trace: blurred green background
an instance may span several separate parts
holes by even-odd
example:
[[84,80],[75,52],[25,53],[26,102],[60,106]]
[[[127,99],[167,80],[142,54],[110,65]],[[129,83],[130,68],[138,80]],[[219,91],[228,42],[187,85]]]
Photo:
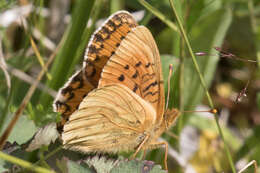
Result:
[[[51,151],[56,147],[49,147],[32,152],[25,152],[22,147],[33,135],[39,127],[43,126],[49,122],[59,121],[59,115],[52,112],[52,103],[56,93],[74,72],[81,67],[85,49],[91,35],[108,16],[119,10],[126,10],[132,13],[140,25],[145,25],[152,33],[158,46],[161,56],[164,79],[167,81],[169,69],[169,64],[173,64],[174,70],[171,80],[171,90],[169,106],[182,110],[209,110],[211,106],[203,88],[186,43],[180,32],[176,17],[177,13],[183,26],[194,53],[205,52],[206,56],[195,56],[209,92],[215,108],[220,111],[215,120],[213,115],[202,113],[183,113],[176,124],[170,131],[179,137],[172,138],[168,132],[162,137],[169,142],[168,164],[169,172],[190,172],[194,171],[199,173],[222,172],[232,172],[240,170],[253,160],[260,164],[260,22],[260,0],[173,0],[173,4],[176,10],[175,14],[168,0],[110,0],[55,0],[49,1],[45,0],[26,0],[12,1],[0,0],[0,68],[0,130],[2,134],[22,102],[30,87],[43,67],[53,54],[57,50],[54,60],[43,77],[22,114],[8,138],[9,143],[16,144],[20,150],[17,154],[9,153],[32,163],[46,156],[46,151]],[[41,162],[40,166],[54,169],[58,172],[73,172],[69,165],[64,171],[59,165],[65,164],[63,160],[57,156],[53,165]],[[163,165],[164,149],[157,149],[148,153],[146,159]],[[219,47],[223,50],[245,60],[253,60],[258,62],[240,61],[233,58],[220,56],[214,47]],[[3,159],[0,163],[1,171],[14,169],[14,165],[9,165]],[[74,162],[65,163],[74,164],[75,172],[87,171]],[[236,98],[246,88],[246,96],[242,96],[237,102]],[[220,134],[216,122],[217,118],[225,139]],[[35,53],[35,49],[30,38],[32,38],[39,52],[39,56]],[[253,172],[255,167],[251,166],[244,172]],[[167,91],[167,82],[165,82],[165,91]]]

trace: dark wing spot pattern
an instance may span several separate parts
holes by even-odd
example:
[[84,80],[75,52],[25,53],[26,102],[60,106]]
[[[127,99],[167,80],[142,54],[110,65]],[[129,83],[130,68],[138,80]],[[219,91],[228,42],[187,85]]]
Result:
[[82,70],[74,74],[65,85],[64,87],[60,89],[56,98],[53,105],[55,113],[56,112],[60,112],[62,116],[62,121],[58,124],[58,128],[59,126],[63,126],[66,121],[71,114],[76,110],[83,98],[83,96],[86,96],[88,92],[90,92],[94,87],[83,77],[83,73]]
[[156,86],[158,83],[159,82],[155,81],[151,83],[146,87],[144,88],[143,93],[145,93],[147,91],[152,87]]
[[122,82],[122,80],[123,82],[125,78],[123,74],[121,74],[118,78],[118,80]]
[[136,83],[133,89],[133,92],[136,92],[138,88],[138,85]]
[[[134,92],[149,102],[153,101],[159,97],[159,85],[156,83],[159,82],[155,73],[156,71],[155,63],[152,59],[149,47],[147,46],[148,44],[139,38],[138,34],[135,34],[135,29],[133,29],[124,39],[121,44],[112,57],[108,62],[104,68],[102,72],[102,77],[99,83],[99,88],[110,84],[116,83],[120,81],[121,83],[129,88]],[[156,108],[156,104],[152,104]],[[121,75],[124,74],[124,77]]]
[[[84,72],[88,80],[92,84],[97,87],[100,76],[103,68],[111,56],[115,54],[116,49],[119,47],[121,42],[125,37],[131,29],[137,26],[137,24],[132,15],[125,11],[120,11],[111,16],[107,20],[93,35],[87,49],[85,54],[84,67],[85,71]],[[93,66],[95,70],[88,70],[89,66]],[[98,61],[95,59],[99,59]]]

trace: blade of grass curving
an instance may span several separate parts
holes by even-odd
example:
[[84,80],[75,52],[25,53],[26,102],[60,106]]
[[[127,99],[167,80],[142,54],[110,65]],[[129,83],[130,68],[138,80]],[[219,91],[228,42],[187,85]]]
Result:
[[13,86],[11,86],[10,91],[7,97],[5,104],[5,106],[2,112],[1,111],[0,122],[0,132],[2,131],[3,127],[4,124],[8,114],[8,111],[10,107],[13,93]]
[[[200,79],[201,84],[204,89],[205,90],[208,101],[211,108],[214,109],[214,106],[210,95],[207,89],[206,84],[200,71],[199,67],[192,49],[189,41],[185,32],[179,16],[175,8],[174,4],[172,0],[169,0],[171,7],[173,10],[173,12],[176,17],[177,22],[179,26],[181,34],[182,35],[187,46],[189,52],[192,58],[193,63],[198,74]],[[236,172],[235,168],[230,152],[226,143],[218,120],[218,116],[216,114],[214,115],[215,119],[218,129],[219,132],[222,139],[224,143],[224,147],[230,164],[233,173],[234,173]]]
[[0,117],[0,133],[1,131],[6,118],[9,106],[11,102],[11,96],[13,92],[12,91],[11,80],[6,68],[7,68],[7,67],[4,57],[2,49],[2,38],[0,34],[0,67],[3,71],[5,75],[8,91],[7,99],[5,103],[5,106],[2,113]]
[[[55,59],[55,60],[51,69],[51,74],[53,78],[53,80],[47,82],[47,85],[51,88],[56,90],[57,89],[64,84],[65,81],[68,77],[68,72],[72,70],[69,70],[72,68],[73,58],[76,54],[78,46],[80,45],[80,41],[90,15],[91,10],[94,4],[94,0],[89,0],[87,1],[83,0],[79,0],[74,2],[76,3],[76,4],[73,10],[71,27],[70,27],[65,41],[63,45],[63,46]],[[44,93],[41,96],[41,103],[45,108],[49,105],[52,98],[48,95],[48,94]]]
[[153,14],[159,18],[161,20],[167,25],[174,30],[174,31],[179,32],[178,27],[169,19],[159,11],[144,0],[139,0],[137,1],[141,4],[148,10]]
[[[30,39],[31,45],[38,60],[42,68],[46,67],[45,66],[43,58],[42,58],[38,49],[35,43],[32,38],[31,36]],[[48,79],[51,80],[51,76],[47,71],[47,69],[44,69]]]
[[40,173],[53,173],[55,172],[42,167],[36,166],[31,163],[21,159],[15,157],[4,153],[1,150],[0,152],[0,158],[7,161],[12,163],[15,164],[22,166],[24,168]]
[[[90,17],[91,15],[92,22],[90,23],[92,23],[90,27],[86,27],[83,33],[83,34],[82,38],[80,42],[81,42],[78,48],[74,59],[72,63],[72,67],[74,67],[82,58],[84,54],[86,47],[87,44],[90,38],[92,33],[94,32],[95,28],[95,24],[98,17],[100,13],[102,5],[103,5],[104,1],[102,0],[96,0],[91,12]],[[73,70],[73,68],[70,69],[72,70],[68,73],[71,74]]]

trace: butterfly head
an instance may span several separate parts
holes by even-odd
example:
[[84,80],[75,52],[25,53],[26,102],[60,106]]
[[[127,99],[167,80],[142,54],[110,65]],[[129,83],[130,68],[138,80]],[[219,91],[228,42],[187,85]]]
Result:
[[167,126],[164,128],[169,129],[174,123],[174,121],[175,123],[178,117],[179,117],[180,113],[177,109],[171,109],[166,110],[166,111],[164,115],[165,126]]

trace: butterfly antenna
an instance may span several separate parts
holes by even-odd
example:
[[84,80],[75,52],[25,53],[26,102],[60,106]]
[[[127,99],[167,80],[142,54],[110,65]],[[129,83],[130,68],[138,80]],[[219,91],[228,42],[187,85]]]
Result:
[[223,50],[219,47],[214,47],[215,50],[219,52],[216,54],[209,54],[205,52],[196,52],[195,55],[198,56],[219,56],[221,58],[225,58],[234,59],[238,61],[247,62],[253,63],[257,63],[260,61],[254,60],[253,60],[242,58],[236,55],[229,52]]
[[171,63],[169,66],[169,72],[167,84],[168,85],[167,90],[167,96],[166,107],[166,111],[168,108],[170,94],[170,81],[172,74],[173,70],[173,66]]
[[193,111],[182,111],[183,113],[187,113],[200,112],[206,112],[214,114],[217,114],[218,113],[217,109],[213,108],[214,109],[207,110]]

